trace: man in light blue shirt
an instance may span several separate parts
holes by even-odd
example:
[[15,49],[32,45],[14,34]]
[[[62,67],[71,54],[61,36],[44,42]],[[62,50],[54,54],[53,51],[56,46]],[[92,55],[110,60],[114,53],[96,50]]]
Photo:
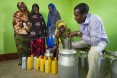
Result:
[[85,3],[81,3],[79,4],[76,6],[75,6],[74,10],[74,14],[76,22],[80,25],[80,31],[76,31],[72,32],[69,34],[68,33],[68,37],[77,36],[81,37],[81,40],[76,42],[72,42],[72,47],[75,48],[82,48],[86,47],[91,46],[90,51],[89,49],[88,56],[89,68],[88,73],[86,78],[99,78],[99,73],[100,63],[100,59],[102,55],[102,52],[106,46],[109,41],[108,42],[108,38],[105,31],[103,23],[100,17],[96,15],[91,14],[87,13],[89,12],[89,6]]

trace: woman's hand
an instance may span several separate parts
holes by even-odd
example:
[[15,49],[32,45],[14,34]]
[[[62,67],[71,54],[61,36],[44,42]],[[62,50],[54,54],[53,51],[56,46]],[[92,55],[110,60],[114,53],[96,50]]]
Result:
[[27,27],[25,28],[27,32],[28,31],[30,30],[30,27]]
[[59,31],[58,30],[55,36],[56,38],[60,38],[61,34],[63,34]]
[[33,31],[31,33],[31,35],[35,36],[33,35],[37,34]]
[[50,53],[55,53],[58,47],[59,46],[54,46],[50,51]]

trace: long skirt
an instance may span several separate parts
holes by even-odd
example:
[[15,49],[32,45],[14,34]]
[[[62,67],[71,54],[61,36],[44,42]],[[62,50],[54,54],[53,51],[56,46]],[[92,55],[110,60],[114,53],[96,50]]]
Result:
[[29,35],[23,35],[17,34],[19,35],[14,35],[16,43],[16,46],[19,58],[20,58],[20,60],[21,62],[21,58],[24,56],[28,57],[26,56],[28,56],[30,52],[29,53],[30,49],[29,40]]
[[31,50],[31,54],[34,54],[34,56],[38,56],[37,57],[41,55],[44,56],[45,50],[45,38],[38,38],[34,40],[31,40],[30,42]]

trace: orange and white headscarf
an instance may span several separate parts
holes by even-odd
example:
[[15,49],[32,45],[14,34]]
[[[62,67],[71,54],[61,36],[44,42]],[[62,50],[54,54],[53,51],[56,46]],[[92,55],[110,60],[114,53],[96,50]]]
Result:
[[17,5],[18,8],[22,5],[26,7],[27,8],[26,4],[23,2],[18,2]]

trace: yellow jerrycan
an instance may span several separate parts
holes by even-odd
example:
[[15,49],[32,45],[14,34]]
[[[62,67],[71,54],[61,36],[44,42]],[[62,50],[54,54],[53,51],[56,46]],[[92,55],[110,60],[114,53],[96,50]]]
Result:
[[44,72],[44,67],[45,63],[44,60],[44,56],[41,56],[40,61],[40,71],[43,72]]
[[36,70],[39,70],[40,66],[40,57],[42,56],[40,56],[36,58]]
[[46,57],[45,60],[45,73],[50,73],[51,69],[51,61],[50,57]]
[[55,75],[55,73],[56,75],[58,71],[57,58],[56,57],[52,59],[51,70],[51,74]]
[[27,59],[27,69],[30,70],[33,68],[33,56],[29,56]]
[[34,55],[32,53],[31,58],[32,64],[32,68],[34,68]]

